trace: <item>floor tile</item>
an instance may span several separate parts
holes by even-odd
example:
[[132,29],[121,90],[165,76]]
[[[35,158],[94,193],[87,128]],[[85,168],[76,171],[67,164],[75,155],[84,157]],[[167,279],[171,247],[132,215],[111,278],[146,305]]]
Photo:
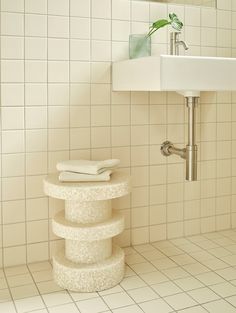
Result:
[[73,301],[72,299],[66,291],[58,291],[60,292],[56,292],[42,295],[43,299],[45,303],[48,307],[63,304],[68,303]]
[[109,309],[105,303],[101,298],[93,298],[91,299],[85,300],[77,302],[76,303],[78,307],[80,312],[83,313],[89,313],[93,312],[94,313],[98,313],[103,312]]
[[141,274],[140,276],[147,284],[151,285],[167,281],[169,280],[168,277],[163,274],[159,271],[156,271],[151,273]]
[[166,257],[164,258],[159,259],[155,260],[152,260],[151,262],[156,268],[160,270],[162,269],[166,269],[174,267],[176,267],[176,263],[172,261],[172,260]]
[[80,292],[70,292],[69,290],[70,295],[74,301],[80,301],[89,299],[97,297],[99,297],[99,294],[96,292],[92,292],[94,293],[90,292],[87,293],[83,292],[84,293]]
[[128,296],[126,292],[121,292],[119,293],[107,295],[102,297],[103,299],[110,309],[113,309],[126,306],[133,304],[134,304],[134,302],[130,296]]
[[139,252],[141,253],[142,252],[151,251],[156,250],[155,247],[154,247],[150,244],[140,244],[142,245],[138,245],[134,246],[134,249]]
[[28,264],[28,267],[29,269],[32,273],[35,272],[41,271],[52,270],[52,266],[50,262],[48,261],[44,261],[46,262],[40,262]]
[[182,255],[172,256],[171,258],[173,261],[179,265],[183,265],[195,263],[196,261],[196,260],[192,258],[192,257],[187,254],[180,254]]
[[190,276],[189,273],[182,268],[180,267],[174,267],[176,268],[171,268],[162,270],[162,271],[169,279],[173,280],[182,278]]
[[166,282],[165,282],[158,284],[152,285],[152,287],[158,295],[162,297],[171,295],[182,292],[182,290],[172,282],[170,281]]
[[209,273],[205,273],[197,275],[196,274],[196,278],[200,280],[203,284],[207,285],[207,286],[220,283],[225,281],[224,280],[221,276],[220,276],[213,272],[207,272]]
[[176,280],[173,282],[176,284],[182,289],[185,291],[193,290],[196,289],[200,288],[204,286],[200,281],[191,276],[189,277],[188,277]]
[[147,285],[142,279],[137,276],[133,276],[125,278],[121,281],[120,286],[126,290],[134,289],[135,288],[139,288]]
[[125,257],[125,261],[128,265],[135,264],[144,262],[147,260],[144,257],[137,253],[135,254],[128,255]]
[[49,270],[47,270],[43,271],[45,270],[34,272],[32,274],[33,278],[36,283],[38,282],[49,281],[53,280],[53,274],[51,269]]
[[210,269],[214,271],[220,269],[226,268],[230,266],[221,260],[217,258],[215,258],[213,259],[202,261],[202,264],[209,268]]
[[209,288],[205,287],[205,288],[196,289],[188,292],[189,295],[200,304],[201,304],[212,301],[219,299],[220,297],[211,290]]
[[142,262],[144,263],[140,263],[131,265],[129,266],[138,274],[147,273],[155,271],[156,269],[153,265],[148,262]]
[[195,275],[203,273],[208,272],[211,270],[202,264],[198,262],[196,262],[196,263],[184,265],[182,266],[186,271],[192,275]]
[[[149,287],[141,287],[143,288],[133,289],[128,291],[128,293],[135,302],[138,303],[142,302],[147,301],[153,300],[159,298],[159,296]],[[153,289],[153,286],[152,287]]]
[[228,268],[217,270],[215,272],[226,280],[228,280],[228,281],[236,279],[236,269],[234,268],[228,267],[230,268]]
[[185,309],[177,311],[177,313],[207,313],[207,312],[203,307],[199,306],[195,306],[193,307],[192,307]]
[[112,310],[112,312],[117,313],[143,313],[142,309],[137,305],[133,305],[125,307]]
[[9,302],[0,303],[0,312],[9,313],[16,313],[15,307],[13,302],[9,301]]
[[37,297],[30,297],[23,299],[15,300],[15,304],[18,312],[21,313],[22,313],[34,310],[41,309],[45,308],[45,306],[40,296],[35,296]]
[[3,289],[9,288],[8,287],[7,282],[5,278],[5,277],[1,278],[0,279],[0,290]]
[[[74,303],[69,303],[71,304],[66,304],[53,307],[51,307],[48,309],[49,313],[79,313],[79,309],[78,308]],[[37,313],[39,312],[34,312]]]
[[230,304],[224,300],[217,300],[219,301],[210,302],[206,304],[203,305],[203,307],[207,309],[210,313],[223,313],[221,312],[228,313],[235,313],[235,307],[234,307]]
[[11,296],[9,290],[10,289],[1,289],[0,292],[0,303],[2,302],[6,302],[11,300]]
[[119,285],[117,285],[113,287],[102,291],[98,292],[98,295],[103,296],[109,294],[117,293],[122,292],[124,291],[122,287]]
[[19,265],[21,266],[8,267],[4,268],[4,273],[5,271],[6,276],[12,276],[25,274],[29,273],[29,271],[26,265]]
[[148,261],[159,259],[165,257],[165,255],[161,252],[155,249],[155,250],[150,251],[146,251],[141,253],[144,258],[145,256],[145,259],[150,260]]
[[23,298],[37,296],[39,294],[38,290],[34,284],[31,284],[29,285],[22,286],[10,288],[12,296],[14,300],[21,299]]
[[33,282],[33,280],[30,274],[28,272],[27,274],[12,276],[8,276],[7,279],[8,283],[10,287],[14,287],[26,285],[34,283]]
[[39,290],[40,294],[45,294],[53,292],[58,292],[56,291],[64,290],[62,288],[57,285],[54,281],[45,281],[47,282],[42,282],[36,283],[37,286]]
[[225,298],[231,296],[236,295],[236,287],[231,284],[227,282],[223,283],[222,283],[210,286],[211,289],[220,296]]
[[220,258],[231,254],[231,252],[230,252],[226,249],[222,247],[217,247],[219,248],[209,249],[208,252],[216,257]]
[[158,309],[158,313],[166,313],[173,312],[173,310],[164,300],[160,299],[156,299],[156,300],[149,301],[142,303],[139,304],[139,305],[145,313],[152,313],[157,312],[157,307]]
[[236,255],[227,255],[229,256],[222,257],[221,260],[231,266],[236,266]]
[[198,303],[185,293],[181,293],[179,294],[178,294],[166,297],[164,299],[173,309],[178,310],[193,306],[197,304]]

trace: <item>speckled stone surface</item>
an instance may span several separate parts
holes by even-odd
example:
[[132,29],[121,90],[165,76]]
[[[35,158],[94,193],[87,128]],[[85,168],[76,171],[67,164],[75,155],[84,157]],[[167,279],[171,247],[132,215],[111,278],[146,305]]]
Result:
[[124,275],[124,253],[122,249],[117,246],[113,246],[113,252],[111,257],[103,261],[93,264],[86,265],[82,264],[76,264],[66,259],[63,250],[60,251],[53,257],[54,279],[59,286],[73,291],[87,292],[91,292],[104,290],[112,287],[119,283],[122,279]]
[[130,192],[130,178],[126,173],[119,171],[115,171],[111,176],[111,180],[107,182],[66,183],[59,182],[58,178],[58,174],[54,174],[47,176],[44,180],[44,190],[47,195],[55,198],[67,200],[76,200],[81,202],[88,201],[104,200],[116,198],[126,195]]
[[53,232],[60,237],[65,238],[65,247],[53,257],[54,277],[59,286],[71,290],[85,292],[90,292],[102,290],[113,287],[122,280],[124,273],[124,254],[122,249],[117,246],[112,246],[112,238],[122,232],[124,228],[124,218],[122,214],[111,209],[111,199],[123,196],[130,192],[130,177],[124,173],[117,171],[112,176],[110,182],[63,183],[58,181],[57,175],[50,175],[44,179],[44,189],[46,194],[52,197],[65,200],[65,209],[55,215],[52,221]]
[[87,223],[102,222],[110,218],[112,209],[111,208],[111,200],[92,201],[84,202],[80,202],[72,200],[70,202],[69,200],[65,202],[65,218],[68,220],[79,223]]
[[124,228],[124,218],[122,214],[118,212],[113,212],[112,218],[104,222],[100,223],[84,224],[80,224],[72,222],[66,220],[64,216],[64,212],[60,210],[55,216],[52,221],[52,225],[53,231],[57,236],[67,239],[73,240],[88,241],[101,240],[115,236],[122,232]]
[[66,240],[65,245],[65,254],[67,259],[72,261],[76,263],[81,263],[88,264],[95,263],[110,257],[112,252],[112,239],[110,238],[108,239],[92,241],[82,241],[70,240]]

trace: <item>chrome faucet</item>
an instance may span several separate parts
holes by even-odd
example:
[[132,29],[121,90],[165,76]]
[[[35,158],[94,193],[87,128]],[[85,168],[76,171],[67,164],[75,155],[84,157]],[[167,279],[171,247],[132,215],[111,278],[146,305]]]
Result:
[[171,32],[170,37],[170,54],[173,55],[179,55],[179,46],[182,45],[186,51],[187,50],[189,49],[189,48],[187,44],[183,41],[179,40],[179,38],[180,32]]

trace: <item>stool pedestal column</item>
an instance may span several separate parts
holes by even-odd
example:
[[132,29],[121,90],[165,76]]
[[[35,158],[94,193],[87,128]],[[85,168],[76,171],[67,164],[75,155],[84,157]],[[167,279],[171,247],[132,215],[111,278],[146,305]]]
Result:
[[112,244],[112,238],[122,232],[124,228],[124,218],[122,214],[112,210],[111,203],[111,199],[123,196],[130,192],[130,185],[129,176],[121,172],[114,172],[109,182],[66,183],[59,182],[57,175],[51,175],[45,178],[44,183],[44,189],[46,194],[52,197],[65,200],[65,209],[54,216],[52,223],[53,232],[58,236],[65,239],[65,247],[54,255],[53,260],[54,279],[59,286],[71,290],[85,292],[90,292],[102,290],[113,287],[121,281],[124,275],[124,251],[119,247]]

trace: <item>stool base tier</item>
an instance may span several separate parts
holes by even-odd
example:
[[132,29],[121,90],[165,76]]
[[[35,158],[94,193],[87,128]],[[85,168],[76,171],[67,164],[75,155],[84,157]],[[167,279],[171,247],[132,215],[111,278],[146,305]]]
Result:
[[92,292],[99,291],[114,287],[116,285],[123,279],[124,273],[124,253],[122,249],[117,246],[113,246],[113,252],[111,257],[95,264],[76,264],[68,260],[65,256],[64,249],[60,250],[54,257],[53,260],[54,280],[60,287],[74,291],[81,292]]

